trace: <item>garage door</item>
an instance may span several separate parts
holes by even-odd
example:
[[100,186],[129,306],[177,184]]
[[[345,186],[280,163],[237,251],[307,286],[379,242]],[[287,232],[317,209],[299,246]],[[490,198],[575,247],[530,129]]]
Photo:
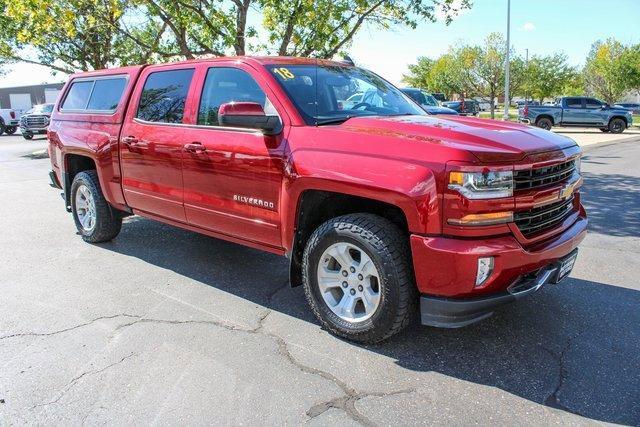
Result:
[[51,103],[51,104],[55,103],[60,92],[60,90],[56,89],[45,89],[45,103]]
[[10,94],[10,104],[11,108],[15,110],[21,114],[28,110],[32,108],[31,95],[29,94]]

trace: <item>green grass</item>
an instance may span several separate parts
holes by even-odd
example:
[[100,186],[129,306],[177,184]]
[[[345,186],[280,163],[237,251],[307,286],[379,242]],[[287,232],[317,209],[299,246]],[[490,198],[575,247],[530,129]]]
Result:
[[[509,114],[509,120],[512,121],[517,121],[518,115],[517,111],[514,112],[510,111]],[[495,119],[500,120],[502,119],[504,112],[504,110],[499,110],[501,111],[496,110],[495,113]],[[491,113],[488,111],[484,112],[480,112],[478,117],[485,118],[491,118]]]
[[633,126],[638,127],[640,127],[640,115],[634,115],[633,118]]

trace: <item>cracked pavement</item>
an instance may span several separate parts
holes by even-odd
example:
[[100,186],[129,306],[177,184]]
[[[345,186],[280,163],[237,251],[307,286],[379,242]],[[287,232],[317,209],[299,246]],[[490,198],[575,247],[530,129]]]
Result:
[[586,181],[584,198],[593,223],[570,279],[558,286],[549,286],[530,299],[505,307],[484,322],[460,330],[441,330],[415,325],[383,345],[361,346],[337,339],[322,330],[308,311],[301,288],[288,288],[288,260],[136,217],[128,219],[119,237],[109,244],[91,245],[81,242],[56,190],[47,186],[48,159],[31,159],[23,156],[45,145],[41,142],[23,142],[19,136],[0,138],[0,216],[4,224],[0,245],[0,388],[0,424],[234,424],[265,425],[279,424],[344,425],[610,423],[640,425],[640,146],[637,141],[587,149],[583,163]]

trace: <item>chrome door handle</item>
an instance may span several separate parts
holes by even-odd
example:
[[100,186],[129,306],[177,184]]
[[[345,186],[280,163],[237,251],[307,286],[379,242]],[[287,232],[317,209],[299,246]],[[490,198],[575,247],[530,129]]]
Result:
[[192,143],[186,144],[184,147],[185,151],[192,153],[202,153],[206,152],[206,147],[202,145],[203,144],[198,142],[194,142]]

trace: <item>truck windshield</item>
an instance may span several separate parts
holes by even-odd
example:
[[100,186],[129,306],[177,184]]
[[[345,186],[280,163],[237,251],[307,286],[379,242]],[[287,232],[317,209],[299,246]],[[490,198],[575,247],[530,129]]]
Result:
[[439,106],[439,104],[437,100],[431,95],[426,93],[424,93],[426,104],[426,105],[433,106]]
[[34,106],[32,110],[29,111],[34,114],[51,114],[53,110],[53,104],[42,104]]
[[307,124],[316,125],[339,123],[353,117],[364,116],[425,115],[427,114],[398,89],[375,74],[359,68],[335,65],[272,65],[267,67],[291,99]]

